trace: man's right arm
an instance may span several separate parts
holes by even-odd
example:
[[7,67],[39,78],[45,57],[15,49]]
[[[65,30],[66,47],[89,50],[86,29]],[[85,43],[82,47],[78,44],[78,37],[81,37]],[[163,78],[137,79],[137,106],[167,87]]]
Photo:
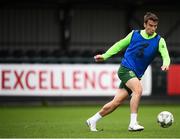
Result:
[[102,55],[103,59],[105,60],[109,58],[113,55],[117,53],[128,46],[130,43],[133,32],[134,31],[131,32],[124,38],[117,42],[111,47],[103,54]]

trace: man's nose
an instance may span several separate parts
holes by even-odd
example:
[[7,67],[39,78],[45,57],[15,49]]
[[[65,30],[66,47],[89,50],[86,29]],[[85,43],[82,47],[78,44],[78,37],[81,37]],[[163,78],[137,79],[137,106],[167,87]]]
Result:
[[151,28],[154,30],[156,30],[156,27],[154,26]]

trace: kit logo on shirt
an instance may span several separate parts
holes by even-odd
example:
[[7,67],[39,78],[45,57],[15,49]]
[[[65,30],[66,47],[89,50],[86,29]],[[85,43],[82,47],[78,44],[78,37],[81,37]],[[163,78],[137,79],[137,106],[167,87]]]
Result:
[[129,74],[132,78],[134,76],[134,72],[133,71],[129,71]]

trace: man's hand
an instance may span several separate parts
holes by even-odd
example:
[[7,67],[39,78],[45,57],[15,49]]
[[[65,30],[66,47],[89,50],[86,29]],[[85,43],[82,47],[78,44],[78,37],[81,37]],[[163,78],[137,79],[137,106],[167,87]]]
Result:
[[169,66],[161,66],[162,71],[166,71],[169,70]]
[[94,58],[96,62],[100,62],[104,61],[104,59],[102,55],[101,54],[97,54],[99,55],[94,56]]

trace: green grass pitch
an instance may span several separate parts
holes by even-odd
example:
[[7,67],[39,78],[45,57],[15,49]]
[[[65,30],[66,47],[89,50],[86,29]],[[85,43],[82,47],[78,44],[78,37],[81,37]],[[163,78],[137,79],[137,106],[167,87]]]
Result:
[[[86,119],[91,116],[98,111],[102,107],[98,105],[99,106],[75,106],[37,107],[0,107],[0,138],[62,138],[180,138],[180,105],[141,105],[139,111],[139,116],[138,120],[145,128],[145,130],[140,132],[130,132],[127,130],[129,122],[129,115],[130,111],[128,105],[124,105],[120,107],[115,111],[98,122],[97,129],[103,129],[103,131],[97,132],[90,132],[85,123]],[[156,120],[157,114],[164,110],[170,111],[174,114],[175,121],[171,127],[167,128],[162,128],[157,124]]]

